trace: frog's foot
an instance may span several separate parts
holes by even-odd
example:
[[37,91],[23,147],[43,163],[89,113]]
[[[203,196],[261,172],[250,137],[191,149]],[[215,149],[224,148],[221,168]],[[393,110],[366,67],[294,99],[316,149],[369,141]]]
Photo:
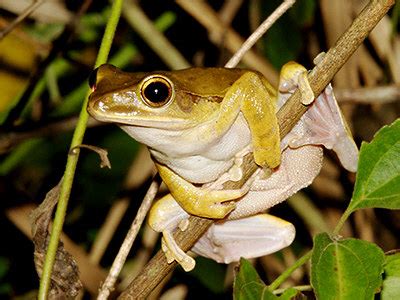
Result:
[[189,192],[186,196],[182,196],[172,193],[175,199],[180,196],[185,199],[180,200],[187,201],[183,206],[186,211],[191,214],[206,218],[218,219],[222,219],[226,217],[230,212],[236,208],[236,203],[234,202],[238,200],[247,193],[249,187],[245,186],[240,189],[236,190],[214,190],[207,188],[201,188],[193,187],[193,190]]
[[240,257],[249,258],[258,257],[275,252],[291,244],[295,236],[295,228],[291,223],[267,214],[261,214],[241,219],[224,221],[219,223],[214,223],[209,229],[206,234],[202,236],[192,249],[192,251],[202,256],[208,257],[218,262],[227,263],[238,261]]
[[301,65],[295,62],[288,62],[281,68],[279,87],[279,92],[285,94],[291,94],[298,88],[301,94],[301,100],[302,104],[307,105],[311,104],[314,101],[315,97],[308,80],[307,74],[307,70]]
[[297,148],[307,144],[322,145],[328,149],[334,150],[343,166],[349,171],[354,172],[357,170],[358,156],[358,149],[354,142],[350,131],[342,115],[334,95],[331,85],[328,85],[322,94],[319,95],[315,102],[310,108],[302,117],[295,129],[286,137],[289,141],[289,146],[293,148]]
[[184,210],[190,214],[206,218],[221,219],[228,215],[236,206],[234,200],[237,200],[247,193],[249,186],[245,185],[241,189],[235,190],[215,190],[208,188],[197,187],[176,174],[164,165],[156,164],[158,170],[163,180],[168,187],[174,199],[181,205]]
[[324,58],[326,54],[325,52],[321,52],[314,58],[313,62],[316,66],[317,65],[322,62],[322,61]]
[[189,271],[193,269],[195,265],[195,261],[180,248],[175,241],[172,233],[178,228],[183,231],[185,230],[184,225],[188,220],[189,215],[184,211],[174,199],[171,194],[168,194],[156,202],[150,210],[148,222],[152,229],[163,234],[162,241],[162,250],[164,251],[168,264],[175,260],[182,266],[185,271]]
[[168,229],[162,232],[163,235],[162,240],[162,250],[164,251],[168,264],[172,263],[174,260],[181,265],[184,270],[188,272],[194,269],[195,265],[195,260],[183,251],[177,244],[172,234]]
[[[253,152],[252,146],[249,145],[237,153],[234,158],[234,163],[229,170],[219,176],[215,181],[202,185],[202,188],[208,188],[214,190],[221,190],[224,188],[224,184],[229,181],[233,181],[235,182],[241,180],[243,177],[243,167],[244,157],[249,153]],[[250,187],[252,181],[247,182],[245,187],[242,187],[243,192],[246,192]]]

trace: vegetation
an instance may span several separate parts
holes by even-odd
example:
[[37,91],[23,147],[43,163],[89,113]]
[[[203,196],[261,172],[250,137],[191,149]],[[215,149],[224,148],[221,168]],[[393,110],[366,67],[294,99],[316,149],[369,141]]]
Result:
[[[0,219],[4,239],[0,252],[0,298],[29,297],[39,292],[39,297],[78,290],[82,281],[84,298],[94,297],[103,282],[153,177],[152,164],[143,148],[114,125],[104,125],[87,118],[85,103],[89,90],[87,80],[93,68],[107,61],[127,71],[149,71],[163,69],[179,69],[191,66],[223,66],[252,32],[282,1],[247,1],[116,1],[111,5],[106,1],[68,1],[34,6],[35,13],[21,20],[17,27],[8,27],[21,12],[16,5],[1,4],[0,65],[0,153],[0,191],[4,218]],[[399,299],[400,281],[399,231],[400,183],[400,142],[399,99],[400,65],[399,4],[396,5],[332,81],[336,95],[356,141],[361,148],[358,172],[355,176],[341,168],[333,154],[327,150],[323,169],[312,185],[285,202],[271,209],[271,213],[295,224],[297,235],[293,245],[272,255],[227,266],[199,257],[194,271],[186,273],[179,267],[153,292],[152,297],[195,298],[201,292],[202,297],[248,299],[291,299],[301,296],[322,299],[371,299],[376,294],[383,299]],[[276,87],[280,67],[289,60],[296,60],[312,70],[314,58],[321,52],[327,51],[347,28],[362,8],[358,1],[330,1],[298,0],[294,6],[275,23],[242,60],[239,66],[259,70]],[[159,248],[159,239],[147,226],[143,225],[119,277],[115,293],[123,291]],[[98,154],[78,146],[83,143],[108,150],[111,169],[99,169]],[[59,200],[51,235],[47,230],[47,225]],[[29,213],[44,200],[46,205],[30,219]],[[44,263],[44,278],[40,284],[34,265],[41,272]],[[60,287],[50,286],[50,275],[59,279]],[[45,246],[49,241],[55,267]],[[58,271],[68,268],[73,270],[63,277]],[[64,231],[59,244],[57,232]]]

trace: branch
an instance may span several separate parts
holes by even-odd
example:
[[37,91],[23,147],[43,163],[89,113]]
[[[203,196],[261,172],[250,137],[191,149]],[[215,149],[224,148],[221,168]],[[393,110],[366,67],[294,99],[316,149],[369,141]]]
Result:
[[[237,52],[239,48],[243,45],[244,41],[242,37],[230,27],[226,28],[226,24],[220,19],[218,15],[206,1],[200,0],[176,0],[175,2],[179,5],[205,28],[209,31],[209,39],[218,46],[220,46],[221,38],[224,38],[224,47],[233,53]],[[249,67],[262,73],[272,85],[277,85],[278,81],[278,74],[272,65],[254,51],[249,51],[247,52],[242,61]]]
[[[335,45],[323,57],[309,74],[309,79],[311,87],[315,95],[319,95],[332,79],[333,77],[360,45],[370,32],[393,5],[395,0],[371,0],[348,29],[339,39]],[[120,299],[146,298],[148,295],[168,273],[174,269],[177,264],[175,261],[168,265],[164,253],[160,250],[146,266],[142,272],[134,279],[125,291],[121,294]],[[300,93],[297,91],[285,104],[277,113],[281,136],[282,138],[290,131],[307,109],[308,108],[300,103]],[[190,221],[189,228],[183,232],[178,230],[174,236],[179,246],[185,251],[190,250],[198,239],[204,234],[207,229],[213,222],[212,220],[191,216]],[[246,157],[245,169],[247,174],[252,174],[257,167],[250,154],[250,158]],[[238,182],[228,184],[235,188],[240,188],[247,176]]]
[[236,66],[240,61],[243,57],[251,48],[265,33],[288,9],[294,5],[295,0],[285,0],[262,24],[258,27],[242,45],[240,49],[235,53],[227,63],[224,67],[231,68]]
[[40,6],[44,3],[44,0],[37,0],[33,2],[14,20],[4,29],[0,32],[0,40],[1,40],[28,17]]

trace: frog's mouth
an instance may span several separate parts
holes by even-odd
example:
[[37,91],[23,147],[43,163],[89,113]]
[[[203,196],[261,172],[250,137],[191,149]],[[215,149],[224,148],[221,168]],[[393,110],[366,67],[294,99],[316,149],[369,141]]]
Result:
[[125,126],[138,127],[158,128],[163,129],[175,130],[179,130],[191,128],[198,125],[189,119],[175,118],[169,116],[164,117],[159,115],[148,116],[144,116],[137,111],[127,112],[121,109],[119,110],[114,107],[112,111],[107,107],[104,107],[103,103],[98,100],[93,101],[89,101],[87,108],[88,113],[95,119],[101,122],[114,123]]

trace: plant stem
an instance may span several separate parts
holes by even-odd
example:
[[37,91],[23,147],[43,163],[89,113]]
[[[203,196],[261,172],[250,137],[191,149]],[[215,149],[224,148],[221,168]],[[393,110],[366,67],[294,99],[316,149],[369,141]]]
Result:
[[302,257],[295,262],[292,266],[287,269],[277,278],[268,286],[268,290],[272,292],[276,289],[297,269],[304,264],[310,259],[312,254],[312,250],[308,252]]
[[[294,286],[293,288],[299,291],[311,291],[312,289],[311,285],[301,285],[299,286]],[[275,295],[279,295],[284,293],[288,288],[284,288],[282,289],[278,289],[274,290],[273,294]]]
[[348,207],[343,214],[337,224],[334,230],[333,231],[333,235],[338,235],[344,224],[350,215],[353,211],[353,210]]
[[[79,151],[73,154],[68,154],[66,166],[61,186],[59,200],[52,229],[49,243],[43,268],[39,290],[38,299],[44,300],[48,298],[48,294],[51,282],[51,275],[58,246],[60,236],[65,217],[68,202],[71,191],[74,176],[79,156]],[[116,28],[120,17],[123,0],[115,0],[112,6],[111,12],[96,61],[96,67],[106,62],[109,53]],[[70,149],[74,148],[82,143],[83,138],[86,128],[88,118],[88,114],[86,111],[87,102],[90,91],[88,91],[84,101],[74,133],[71,144]]]

